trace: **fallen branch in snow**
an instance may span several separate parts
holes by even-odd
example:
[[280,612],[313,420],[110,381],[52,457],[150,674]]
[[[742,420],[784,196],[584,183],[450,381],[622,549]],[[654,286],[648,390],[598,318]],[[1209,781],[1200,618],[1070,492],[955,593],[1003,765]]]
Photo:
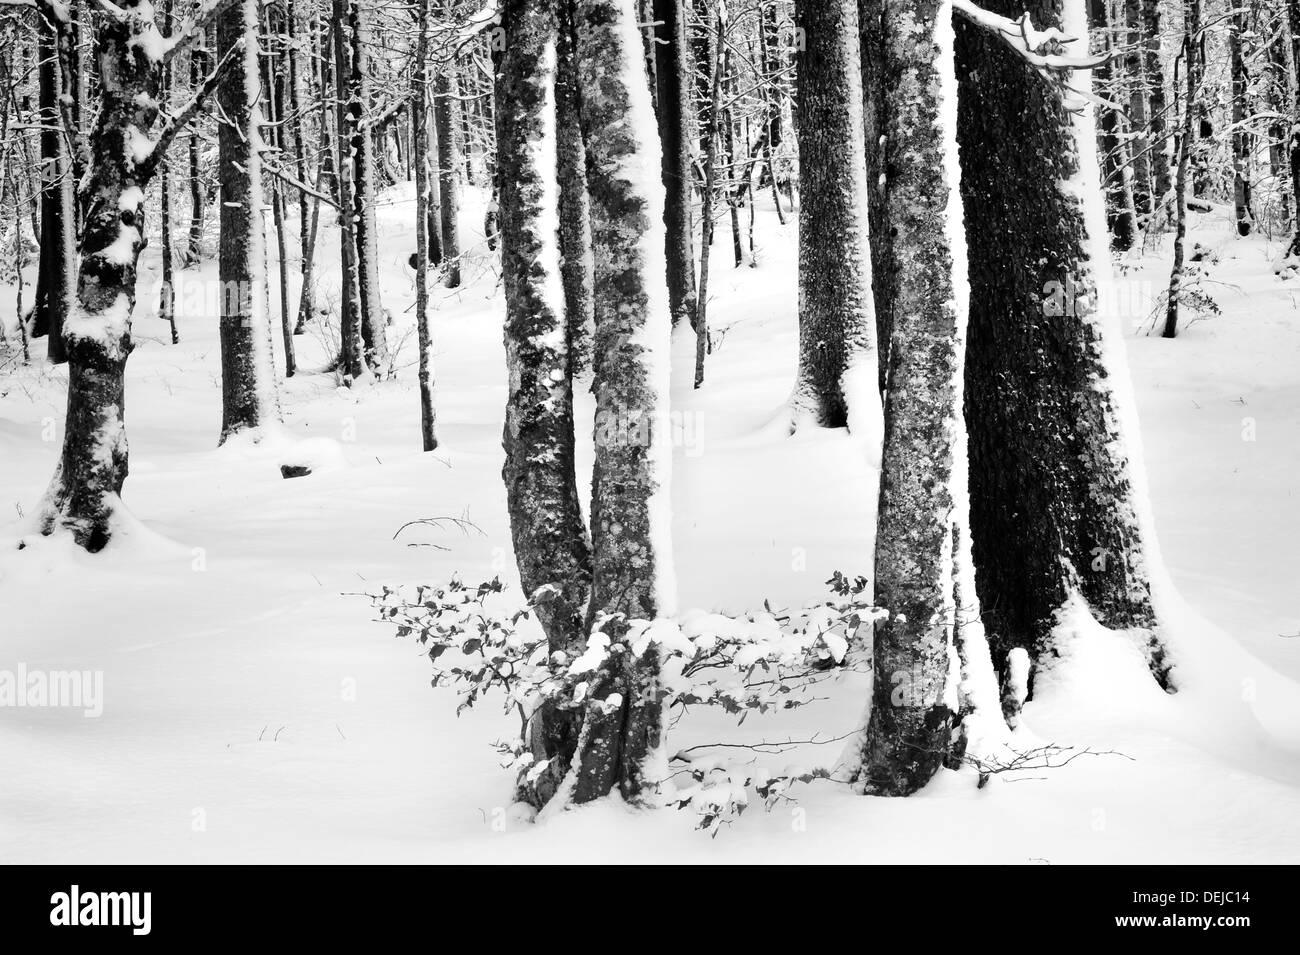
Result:
[[[424,525],[440,529],[446,524],[451,524],[461,531],[464,536],[468,537],[470,530],[477,532],[482,536],[486,536],[480,527],[467,519],[450,517],[434,517],[409,521],[400,526],[391,539],[395,541],[403,531],[411,526]],[[418,543],[407,543],[411,547],[428,546],[444,551],[451,549],[438,544]]]
[[[977,756],[965,755],[962,759],[963,764],[973,767],[979,774],[978,788],[983,788],[994,775],[1014,772],[1064,768],[1081,756],[1120,756],[1131,761],[1137,761],[1132,757],[1122,752],[1110,750],[1099,751],[1088,748],[1078,749],[1049,744],[1022,751],[1011,751],[1012,755],[1009,759],[1002,756]],[[1008,782],[1026,781],[1023,779],[1009,779]],[[1052,760],[1065,754],[1069,754],[1062,759]],[[1028,777],[1041,780],[1046,777]]]

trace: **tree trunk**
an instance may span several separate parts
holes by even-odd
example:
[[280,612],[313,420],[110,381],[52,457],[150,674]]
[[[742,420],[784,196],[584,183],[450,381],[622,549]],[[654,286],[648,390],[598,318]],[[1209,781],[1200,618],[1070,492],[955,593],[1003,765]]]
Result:
[[[96,50],[100,79],[99,105],[90,139],[91,155],[83,193],[85,218],[78,272],[76,302],[62,331],[68,358],[68,394],[62,453],[42,506],[41,527],[44,535],[67,529],[78,545],[93,553],[102,549],[113,536],[120,496],[129,468],[124,422],[124,368],[132,347],[131,318],[136,296],[137,258],[144,244],[144,196],[161,156],[157,147],[163,62],[145,54],[157,34],[151,5],[128,0],[120,5],[121,18],[104,18],[96,34]],[[141,150],[142,141],[155,144],[151,150]]]
[[714,202],[717,191],[717,164],[719,144],[719,124],[722,113],[721,102],[723,61],[721,50],[725,42],[726,22],[720,11],[716,19],[716,28],[709,30],[713,37],[708,46],[708,72],[709,76],[707,106],[700,122],[704,137],[703,180],[701,214],[701,244],[695,376],[695,388],[703,383],[708,339],[708,295],[714,231]]
[[1240,237],[1249,236],[1253,230],[1253,216],[1251,208],[1250,153],[1252,138],[1250,132],[1244,128],[1248,110],[1247,76],[1243,51],[1243,37],[1247,30],[1246,10],[1238,8],[1229,21],[1228,38],[1231,78],[1231,104],[1234,214],[1237,233]]
[[[182,267],[189,268],[198,265],[202,256],[202,243],[205,209],[205,199],[202,186],[200,144],[197,134],[192,128],[188,137],[188,167],[190,198],[190,219],[187,246],[182,261]],[[203,52],[196,47],[190,51],[190,86],[195,89],[201,81]]]
[[[289,304],[287,243],[286,239],[284,183],[277,177],[270,184],[273,223],[275,232],[278,267],[278,295],[280,310],[280,323],[286,378],[293,377],[296,371],[296,360],[293,336],[295,323]],[[272,41],[268,41],[263,82],[264,97],[268,107],[267,126],[269,143],[280,157],[288,156],[285,114],[285,89],[284,56],[277,57]],[[268,9],[264,20],[265,32],[269,38],[280,37],[282,50],[284,46],[284,27],[275,29],[287,20],[282,13]]]
[[[1175,191],[1175,233],[1173,245],[1173,261],[1167,298],[1165,322],[1162,337],[1170,339],[1176,337],[1184,266],[1187,225],[1187,200],[1190,159],[1193,148],[1197,98],[1200,84],[1200,67],[1195,52],[1196,38],[1200,32],[1201,0],[1184,0],[1184,66],[1186,86],[1182,134],[1180,138]],[[1293,152],[1293,170],[1296,162],[1297,154]]]
[[[305,62],[305,47],[312,42],[312,15],[303,0],[289,0],[285,21],[287,29],[289,82],[288,86],[289,112],[294,118],[291,128],[294,166],[299,182],[310,183],[306,153],[307,133],[306,112],[309,96],[304,86],[308,68]],[[307,320],[315,311],[314,266],[314,249],[316,237],[314,210],[318,208],[305,191],[298,190],[301,287],[294,334],[301,334]]]
[[557,53],[556,93],[558,156],[561,277],[564,290],[566,322],[570,344],[570,360],[574,378],[590,368],[594,317],[594,261],[592,255],[589,197],[587,191],[586,151],[579,120],[579,102],[576,66],[576,42],[573,32],[572,0],[562,0],[559,4],[559,35]]
[[262,179],[261,82],[257,40],[260,24],[260,0],[239,0],[220,16],[216,30],[219,59],[234,51],[234,61],[218,88],[218,102],[227,121],[219,124],[219,179],[221,191],[219,266],[221,289],[220,329],[223,409],[221,443],[232,435],[276,421],[279,416],[266,271],[265,222]]
[[1143,34],[1144,25],[1141,6],[1143,0],[1123,0],[1123,14],[1125,30],[1125,52],[1122,71],[1128,86],[1128,122],[1131,135],[1127,143],[1133,182],[1132,194],[1141,221],[1144,225],[1155,210],[1156,197],[1150,149],[1148,106],[1148,91],[1149,79],[1146,74],[1145,38]]
[[[168,323],[172,343],[177,344],[179,340],[175,317],[175,297],[174,252],[172,238],[171,190],[169,161],[164,156],[159,164],[161,246],[160,250],[162,283],[159,305],[159,318]],[[174,78],[172,65],[168,63],[164,68],[162,83],[162,103],[170,109],[171,92]],[[164,0],[163,7],[164,26],[169,34],[173,27],[173,0]]]
[[[595,390],[597,405],[597,434],[591,515],[593,546],[593,591],[586,632],[598,623],[612,642],[622,638],[628,619],[650,619],[675,613],[674,581],[671,567],[669,481],[672,442],[667,421],[671,316],[662,278],[666,270],[660,184],[620,172],[625,169],[656,169],[661,161],[650,91],[643,71],[634,0],[578,0],[575,17],[583,131],[593,161],[588,171],[596,268]],[[571,777],[571,799],[581,804],[618,789],[625,799],[642,799],[666,773],[660,752],[663,714],[657,690],[658,656],[651,648],[638,657],[630,653],[611,658],[592,681]]]
[[[590,544],[581,513],[576,476],[571,354],[565,300],[559,283],[561,264],[554,230],[559,210],[552,178],[559,160],[556,115],[556,50],[558,31],[555,0],[507,0],[502,12],[506,43],[498,77],[496,114],[504,286],[507,306],[505,337],[509,382],[504,439],[506,461],[503,469],[514,550],[523,590],[530,595],[547,586],[554,587],[554,597],[538,606],[538,617],[552,651],[581,652],[592,576]],[[529,735],[536,757],[552,761],[540,779],[520,789],[523,797],[539,807],[551,799],[569,770],[577,746],[578,724],[573,711],[547,706],[531,716]]]
[[888,183],[885,156],[886,141],[885,134],[891,100],[884,87],[884,0],[859,0],[859,22],[863,95],[864,140],[868,195],[867,203],[872,271],[872,290],[877,334],[879,389],[883,395],[887,389],[890,350],[892,346],[892,323],[895,274],[889,267],[891,235],[888,226],[886,191]]
[[[971,526],[979,601],[985,609],[994,661],[1006,680],[1011,650],[1022,647],[1032,660],[1047,654],[1058,613],[1077,594],[1103,626],[1132,630],[1160,683],[1167,686],[1169,665],[1157,636],[1142,534],[1113,382],[1127,371],[1106,361],[1118,330],[1112,314],[1098,314],[1100,270],[1107,269],[1091,107],[1069,111],[1058,88],[1040,77],[1000,40],[962,22],[957,33],[961,189],[969,240],[970,308],[965,407],[970,440]],[[1087,32],[1082,0],[1069,0],[1063,9],[1050,1],[1027,6],[1020,0],[989,0],[986,7],[1014,19],[1029,11],[1037,25],[1057,24],[1071,37]],[[1007,693],[1003,704],[1013,719],[1019,694]],[[1086,90],[1087,74],[1075,74],[1070,82]]]
[[[41,175],[41,218],[38,285],[31,337],[48,336],[47,353],[50,361],[60,363],[66,360],[62,331],[64,321],[73,306],[76,262],[76,215],[73,198],[74,184],[72,164],[62,131],[63,119],[60,98],[69,94],[65,78],[71,25],[65,21],[47,22],[44,16],[38,16],[38,35]],[[60,15],[66,15],[66,8],[59,8]]]
[[361,0],[332,0],[334,61],[333,73],[336,91],[336,136],[338,151],[334,159],[336,188],[339,209],[341,290],[340,297],[341,371],[346,382],[351,383],[368,374],[361,324],[362,309],[357,251],[353,171],[355,146],[359,116],[348,100],[344,88],[351,73],[351,24],[354,18],[353,8]]
[[862,777],[867,791],[884,795],[907,795],[923,787],[949,755],[955,714],[949,706],[949,670],[957,609],[954,594],[959,529],[967,523],[964,498],[954,490],[964,485],[966,465],[962,413],[965,318],[965,244],[960,197],[946,175],[957,148],[955,127],[945,100],[957,95],[952,58],[952,9],[947,0],[884,0],[882,81],[889,94],[886,163],[893,172],[886,186],[888,223],[892,239],[887,260],[894,278],[895,311],[885,414],[885,429],[875,556],[875,600],[892,615],[875,626],[873,698],[863,756]]
[[428,317],[429,225],[428,208],[431,185],[427,115],[429,78],[428,73],[428,48],[430,0],[417,0],[417,42],[415,66],[412,77],[412,100],[414,169],[416,193],[416,318],[419,354],[419,380],[422,446],[425,452],[437,449],[436,420],[433,392],[432,345]]
[[689,126],[692,111],[686,65],[686,41],[684,0],[654,0],[653,5],[657,119],[663,150],[662,178],[665,191],[665,217],[668,291],[674,324],[685,319],[693,328],[696,322],[695,266],[691,210],[692,172]]
[[351,119],[352,151],[355,182],[353,205],[355,227],[358,292],[361,310],[361,331],[367,366],[378,375],[389,371],[390,360],[378,270],[378,242],[375,210],[376,200],[376,183],[375,138],[366,123],[371,104],[369,65],[370,29],[368,9],[360,0],[349,4],[351,61],[348,85],[348,106]]
[[875,447],[881,431],[867,208],[866,160],[862,126],[862,84],[857,0],[796,0],[796,15],[804,40],[798,52],[798,94],[800,177],[799,308],[800,330],[799,372],[794,401],[796,415],[824,427],[851,427]]
[[[1164,86],[1164,75],[1161,57],[1161,40],[1162,30],[1160,0],[1141,0],[1144,50],[1143,55],[1143,71],[1148,87],[1148,137],[1154,194],[1157,202],[1167,202],[1172,186],[1171,159],[1171,146],[1166,130],[1167,101]],[[1161,215],[1161,210],[1156,208],[1157,217]]]
[[[444,283],[447,288],[458,288],[461,283],[460,245],[458,228],[459,210],[459,188],[458,179],[460,164],[455,122],[458,90],[453,64],[444,64],[437,74],[435,85],[434,118],[436,130],[439,171],[441,249],[444,267]],[[444,13],[449,12],[449,5],[444,2]]]
[[[1128,251],[1135,243],[1139,232],[1128,141],[1119,136],[1119,117],[1115,109],[1102,107],[1098,123],[1099,132],[1098,141],[1101,157],[1111,249],[1120,252]],[[1093,70],[1093,81],[1100,93],[1112,101],[1119,100],[1109,64],[1102,64]],[[1094,32],[1102,32],[1109,37],[1107,14],[1107,0],[1089,0],[1090,26]],[[1108,38],[1107,52],[1112,51]]]

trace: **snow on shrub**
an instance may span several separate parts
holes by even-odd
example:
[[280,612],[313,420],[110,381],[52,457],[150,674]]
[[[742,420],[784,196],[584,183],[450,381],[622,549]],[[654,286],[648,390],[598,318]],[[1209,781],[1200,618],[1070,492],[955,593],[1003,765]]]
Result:
[[[612,656],[630,653],[640,658],[653,648],[660,662],[659,693],[665,709],[715,705],[741,722],[750,714],[797,708],[817,699],[811,691],[844,662],[860,628],[869,628],[888,613],[870,605],[865,578],[850,579],[837,572],[830,580],[832,599],[794,614],[778,614],[765,604],[764,611],[738,617],[695,611],[677,619],[629,620],[616,640],[605,631],[613,617],[598,614],[582,652],[551,651],[540,627],[530,624],[534,609],[554,595],[543,587],[521,606],[497,577],[472,587],[454,578],[443,586],[384,587],[381,593],[369,595],[381,622],[394,626],[398,637],[414,637],[426,650],[433,667],[432,686],[455,688],[459,695],[458,714],[492,691],[501,693],[505,711],[519,716],[519,738],[495,744],[504,762],[526,784],[546,770],[546,760],[537,760],[527,743],[529,720],[545,703],[563,710],[578,710],[586,703],[590,682]],[[829,776],[827,770],[792,768],[777,773],[681,752],[672,759],[683,767],[659,785],[660,802],[697,812],[700,828],[713,833],[747,808],[750,790],[768,807],[787,797],[791,784]],[[770,752],[784,744],[759,744],[744,749]]]

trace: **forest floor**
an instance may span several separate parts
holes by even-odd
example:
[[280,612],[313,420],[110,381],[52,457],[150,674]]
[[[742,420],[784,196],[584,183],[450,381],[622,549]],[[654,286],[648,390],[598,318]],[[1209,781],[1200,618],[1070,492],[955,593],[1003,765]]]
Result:
[[[1194,218],[1195,239],[1220,251],[1205,288],[1223,308],[1169,341],[1134,330],[1168,280],[1169,243],[1138,260],[1118,283],[1158,530],[1169,572],[1185,600],[1170,600],[1171,635],[1182,693],[1164,696],[1118,636],[1081,627],[1028,706],[1021,741],[1097,750],[1063,768],[1004,775],[978,790],[972,772],[945,772],[916,799],[859,798],[837,784],[816,781],[767,813],[757,806],[711,840],[681,811],[638,812],[611,801],[532,826],[506,812],[512,781],[489,744],[518,730],[492,698],[458,718],[454,693],[429,689],[429,664],[417,646],[375,623],[363,592],[389,584],[514,576],[500,471],[505,376],[496,259],[481,242],[482,197],[467,201],[463,228],[470,243],[466,287],[434,294],[440,449],[421,454],[414,364],[411,190],[399,187],[381,205],[383,292],[400,348],[397,379],[347,391],[323,373],[328,334],[298,337],[301,372],[283,387],[284,431],[219,448],[220,378],[215,301],[181,315],[175,347],[143,294],[128,371],[129,520],[107,552],[87,557],[66,540],[35,537],[31,520],[58,455],[67,371],[37,363],[0,380],[0,670],[101,670],[104,712],[93,719],[74,709],[0,708],[0,862],[460,861],[853,862],[1300,862],[1300,411],[1300,281],[1271,274],[1275,242],[1233,239],[1222,217]],[[875,486],[862,449],[843,433],[784,435],[773,425],[792,385],[797,344],[794,228],[779,226],[769,206],[758,215],[757,268],[731,268],[728,232],[719,230],[711,308],[717,344],[702,391],[679,374],[672,399],[681,425],[672,478],[679,606],[738,612],[821,601],[832,570],[867,574]],[[713,715],[692,714],[672,731],[672,744],[841,737],[854,728],[865,696],[863,677],[845,675],[817,705],[735,726]],[[833,762],[839,742],[761,759],[775,768]],[[281,480],[278,464],[309,455],[319,468],[307,478]],[[216,263],[208,260],[177,296],[214,284]],[[142,290],[157,280],[157,240],[144,255]],[[462,518],[474,527],[409,525],[423,518]]]

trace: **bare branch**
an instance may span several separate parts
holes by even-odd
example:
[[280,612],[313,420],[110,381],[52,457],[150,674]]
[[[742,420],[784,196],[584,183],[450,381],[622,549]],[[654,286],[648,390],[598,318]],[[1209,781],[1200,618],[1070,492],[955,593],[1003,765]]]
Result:
[[186,49],[203,36],[208,27],[238,0],[205,0],[193,17],[184,23],[165,39],[164,62],[168,61],[178,53]]
[[244,41],[241,37],[231,48],[188,100],[179,110],[167,117],[158,138],[147,156],[139,165],[145,176],[151,175],[165,154],[175,136],[198,114],[207,98],[216,87],[227,70],[244,49]]

